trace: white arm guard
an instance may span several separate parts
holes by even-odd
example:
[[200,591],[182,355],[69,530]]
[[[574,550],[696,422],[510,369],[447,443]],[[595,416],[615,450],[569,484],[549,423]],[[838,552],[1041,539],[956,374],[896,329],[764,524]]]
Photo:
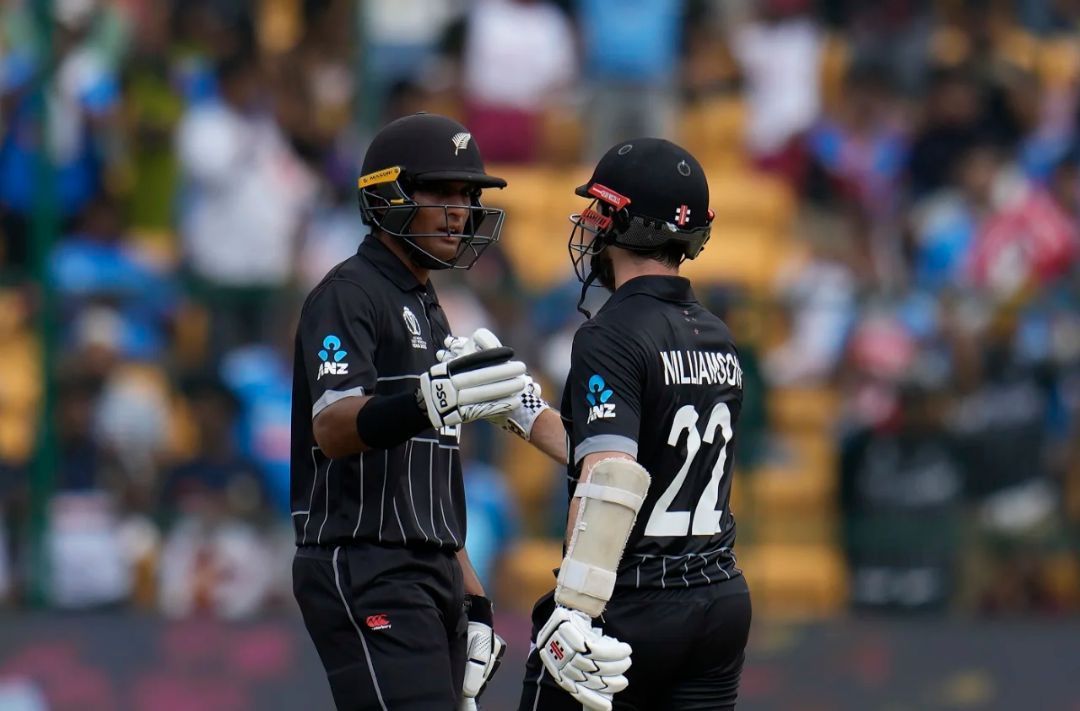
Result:
[[577,485],[573,496],[581,499],[571,538],[558,577],[554,600],[559,604],[582,611],[594,618],[602,614],[613,592],[618,568],[626,543],[649,488],[651,477],[641,465],[629,459],[611,458],[602,460],[592,467],[588,481]]

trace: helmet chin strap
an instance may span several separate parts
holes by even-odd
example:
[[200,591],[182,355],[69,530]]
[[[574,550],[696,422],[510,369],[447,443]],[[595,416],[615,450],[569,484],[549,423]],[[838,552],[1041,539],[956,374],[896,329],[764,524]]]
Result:
[[598,280],[602,286],[610,291],[614,291],[614,279],[613,266],[609,255],[604,255],[605,246],[602,250],[591,257],[590,264],[590,271],[583,283],[577,308],[587,319],[591,319],[591,312],[584,308],[583,304],[588,290],[594,281]]
[[596,271],[591,269],[590,272],[584,281],[581,288],[579,300],[577,304],[576,309],[586,317],[586,319],[591,319],[592,313],[583,306],[589,288],[594,280],[596,280],[599,275]]

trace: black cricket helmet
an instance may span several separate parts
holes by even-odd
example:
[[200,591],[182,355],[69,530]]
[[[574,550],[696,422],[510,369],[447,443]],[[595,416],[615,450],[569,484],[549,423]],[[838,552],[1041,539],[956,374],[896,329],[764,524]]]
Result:
[[[367,151],[358,183],[359,205],[365,224],[402,240],[414,262],[427,269],[469,269],[488,246],[498,240],[504,217],[502,209],[484,207],[479,201],[482,188],[507,186],[505,180],[486,174],[479,148],[466,128],[450,118],[436,114],[418,113],[392,121],[377,133]],[[411,233],[410,225],[421,209],[446,210],[463,207],[469,211],[455,256],[449,260],[439,259],[420,246],[415,237],[445,237],[446,233]],[[417,187],[440,182],[464,182],[473,188],[469,205],[419,205],[412,196]]]
[[590,180],[574,190],[579,196],[594,199],[582,212],[570,216],[573,226],[568,245],[575,271],[581,282],[591,282],[585,258],[596,256],[610,245],[637,252],[650,252],[674,242],[681,245],[683,259],[694,259],[708,242],[714,213],[709,207],[709,190],[706,177],[699,163],[688,151],[669,141],[657,138],[640,138],[621,142],[610,149],[599,161]]

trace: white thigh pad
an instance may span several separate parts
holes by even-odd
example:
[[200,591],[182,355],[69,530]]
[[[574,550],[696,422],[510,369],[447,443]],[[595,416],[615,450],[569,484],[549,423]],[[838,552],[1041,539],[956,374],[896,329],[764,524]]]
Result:
[[588,481],[577,485],[574,496],[581,499],[570,542],[558,576],[555,599],[559,604],[579,610],[595,618],[602,613],[613,592],[617,571],[626,543],[649,488],[651,477],[641,465],[629,459],[611,458],[602,460],[592,467]]

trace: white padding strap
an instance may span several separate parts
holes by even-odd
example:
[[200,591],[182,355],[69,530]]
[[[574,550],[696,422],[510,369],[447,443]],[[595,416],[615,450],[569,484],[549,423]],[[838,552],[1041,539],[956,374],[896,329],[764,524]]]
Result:
[[573,497],[586,497],[592,499],[606,501],[618,504],[637,512],[639,511],[644,501],[644,497],[625,489],[597,484],[592,482],[586,482],[577,484]]
[[568,558],[564,560],[560,568],[559,579],[561,584],[590,597],[605,600],[609,600],[613,592],[617,577],[615,573],[583,562]]
[[578,499],[578,508],[566,554],[560,568],[555,591],[555,601],[561,605],[581,611],[594,618],[602,614],[613,592],[620,563],[626,543],[648,490],[651,478],[647,471],[633,460],[615,457],[599,461],[591,468],[586,481],[578,484],[574,494]]

